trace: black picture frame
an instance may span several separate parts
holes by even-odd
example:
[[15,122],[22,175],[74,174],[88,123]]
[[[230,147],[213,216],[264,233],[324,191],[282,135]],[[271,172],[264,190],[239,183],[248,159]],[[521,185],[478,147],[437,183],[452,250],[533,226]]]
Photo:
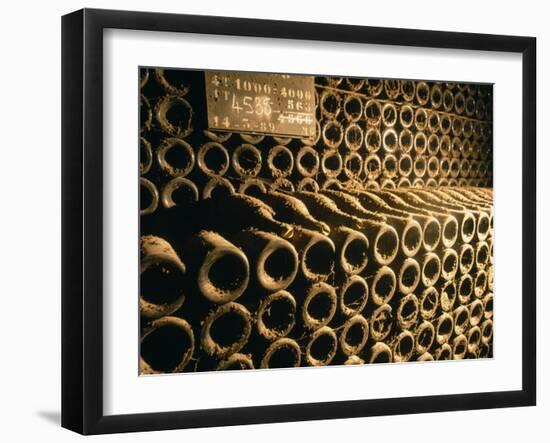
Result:
[[[536,38],[524,37],[400,29],[203,16],[83,9],[62,17],[62,416],[62,426],[83,434],[93,434],[295,421],[524,406],[536,405]],[[523,233],[522,238],[522,389],[511,391],[330,402],[118,415],[105,415],[103,411],[103,297],[103,225],[103,147],[103,30],[107,28],[291,39],[507,52],[522,54],[522,105],[523,109],[522,130]]]

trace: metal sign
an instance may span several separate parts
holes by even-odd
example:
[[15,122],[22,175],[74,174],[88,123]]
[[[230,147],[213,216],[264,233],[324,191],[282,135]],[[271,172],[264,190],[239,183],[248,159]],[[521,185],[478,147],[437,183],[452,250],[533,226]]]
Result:
[[311,76],[213,71],[206,71],[205,75],[208,115],[208,124],[210,129],[218,130],[267,134],[301,137],[310,137],[315,136],[316,127],[315,118],[314,78]]

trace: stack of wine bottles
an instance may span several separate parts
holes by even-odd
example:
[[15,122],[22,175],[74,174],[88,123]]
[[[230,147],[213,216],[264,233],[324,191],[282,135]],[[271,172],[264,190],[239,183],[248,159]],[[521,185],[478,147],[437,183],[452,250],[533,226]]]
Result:
[[311,140],[215,132],[207,130],[203,72],[141,69],[140,181],[141,191],[140,292],[141,374],[157,373],[457,359],[491,357],[493,328],[493,217],[491,134],[491,88],[481,85],[323,77],[316,78],[318,135]]

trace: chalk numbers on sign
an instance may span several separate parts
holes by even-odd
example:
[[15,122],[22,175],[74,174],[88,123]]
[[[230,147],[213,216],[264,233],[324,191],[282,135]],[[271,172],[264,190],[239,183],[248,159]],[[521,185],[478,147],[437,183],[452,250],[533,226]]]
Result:
[[209,125],[212,129],[258,132],[285,135],[292,135],[301,137],[315,135],[313,78],[306,76],[289,76],[291,75],[206,72],[206,79]]

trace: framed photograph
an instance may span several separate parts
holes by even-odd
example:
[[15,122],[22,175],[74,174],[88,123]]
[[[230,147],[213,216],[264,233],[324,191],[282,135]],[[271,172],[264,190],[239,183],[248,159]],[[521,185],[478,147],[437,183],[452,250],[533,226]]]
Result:
[[536,400],[535,273],[536,247],[535,38],[231,18],[84,9],[62,17],[62,147],[63,199],[62,426],[84,434],[124,432],[535,405]]

